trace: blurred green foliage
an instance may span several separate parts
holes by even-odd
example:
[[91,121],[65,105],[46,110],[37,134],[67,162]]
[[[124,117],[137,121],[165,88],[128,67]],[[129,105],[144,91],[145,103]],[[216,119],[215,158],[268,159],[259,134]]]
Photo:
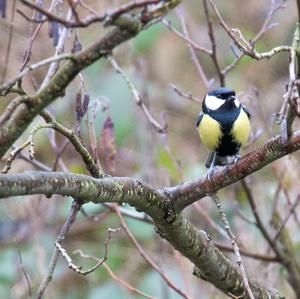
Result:
[[[155,187],[174,185],[200,177],[206,172],[204,164],[208,150],[200,143],[194,122],[200,108],[200,104],[176,95],[168,85],[172,83],[182,90],[202,99],[206,89],[190,56],[186,43],[159,23],[142,32],[137,38],[124,44],[114,51],[115,58],[139,91],[153,118],[162,124],[165,120],[168,125],[168,134],[159,134],[152,128],[124,80],[105,59],[97,62],[82,72],[85,90],[77,77],[67,89],[65,95],[48,108],[59,122],[70,128],[76,128],[75,113],[75,102],[76,94],[80,88],[90,95],[89,120],[95,115],[95,133],[98,149],[96,156],[100,156],[99,149],[99,138],[105,118],[110,115],[114,124],[117,155],[115,175],[136,177]],[[0,208],[1,226],[23,227],[22,235],[19,230],[0,236],[0,298],[28,298],[28,289],[17,258],[17,248],[21,253],[24,267],[28,274],[34,293],[48,268],[54,241],[68,213],[72,199],[55,196],[49,198],[34,196],[3,200]],[[243,153],[250,151],[278,132],[279,128],[274,122],[274,114],[279,111],[288,78],[288,56],[283,53],[269,60],[257,62],[245,56],[226,78],[227,85],[236,89],[240,99],[251,111],[253,132],[262,130],[262,134],[247,147]],[[299,192],[299,153],[280,160],[248,178],[257,204],[259,213],[270,231],[269,221],[275,199],[283,216]],[[182,257],[174,258],[174,251],[167,243],[159,240],[152,225],[126,218],[127,225],[148,254],[155,260],[176,285],[189,290],[194,298],[225,298],[207,283],[192,277],[192,266]],[[114,273],[131,285],[152,296],[165,299],[179,298],[178,294],[167,288],[161,277],[145,261],[129,240],[125,233],[121,231],[112,235],[107,263]],[[143,298],[130,292],[112,279],[103,267],[85,277],[80,277],[69,270],[65,261],[60,257],[53,279],[44,298],[73,298],[104,299]],[[87,268],[95,263],[72,254],[73,250],[80,248],[84,253],[103,258],[107,227],[115,228],[120,226],[118,218],[97,205],[89,204],[83,207],[89,216],[98,216],[98,221],[80,214],[63,244],[77,264]],[[249,251],[270,254],[259,231],[246,221],[253,221],[253,216],[241,184],[237,183],[219,192],[233,230],[241,245]],[[239,28],[247,38],[253,38],[268,15],[270,1],[252,1],[245,3],[239,0],[218,1],[217,6],[230,27]],[[285,9],[278,12],[271,21],[280,24],[266,32],[256,46],[259,51],[264,51],[278,45],[290,43],[296,20],[295,2],[287,2]],[[188,0],[183,2],[183,10],[191,37],[203,47],[211,48],[206,21],[201,1]],[[293,295],[285,280],[282,268],[276,264],[268,265],[252,259],[243,258],[246,270],[259,281],[265,282],[268,274],[268,285],[279,289],[290,299]],[[12,42],[7,80],[16,74],[22,61],[22,54],[28,40],[29,23],[17,14]],[[217,46],[217,55],[222,68],[234,61],[235,57],[231,49],[231,42],[212,14]],[[56,154],[51,145],[49,131],[38,132],[34,139],[36,153],[35,158],[52,167]],[[53,55],[54,51],[45,24],[33,44],[31,63]],[[87,173],[85,166],[71,145],[67,145],[57,169],[62,170],[64,165],[69,172]],[[216,240],[229,244],[192,206],[183,212],[200,229],[204,229]],[[84,48],[103,35],[106,29],[96,24],[79,30],[79,38]],[[215,66],[210,57],[196,51],[197,57],[213,87],[218,87],[219,83]],[[40,84],[48,68],[43,68],[24,78],[23,83],[30,94],[35,91],[33,81]],[[298,211],[286,224],[295,242],[295,251],[300,252]],[[212,202],[208,198],[201,201],[201,205],[215,224],[221,226],[220,218]],[[5,53],[9,31],[5,20],[0,21],[0,53]],[[100,13],[112,7],[112,1],[99,1],[85,1]],[[85,118],[80,125],[83,141],[91,151],[89,131]],[[34,167],[19,159],[13,162],[12,172],[19,172]],[[178,31],[182,30],[175,10],[166,17]],[[64,50],[69,51],[72,47],[73,37],[71,33]],[[59,149],[63,142],[61,136],[56,135],[56,143]],[[1,99],[1,111],[11,98]],[[29,129],[23,135],[19,142],[28,138]],[[103,104],[109,104],[108,110],[102,111]],[[126,1],[114,1],[115,7]],[[38,117],[31,128],[42,121]],[[4,62],[2,58],[0,65],[1,74]],[[80,14],[85,16],[87,12],[80,9]],[[296,120],[295,128],[300,126]],[[12,3],[7,1],[9,9]],[[184,280],[189,282],[187,287]]]

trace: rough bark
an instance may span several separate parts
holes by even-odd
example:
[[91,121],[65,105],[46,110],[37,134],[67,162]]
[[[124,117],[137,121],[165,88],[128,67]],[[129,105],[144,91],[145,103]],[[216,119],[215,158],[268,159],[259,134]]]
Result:
[[[153,220],[158,233],[164,238],[168,240],[172,245],[192,262],[193,262],[198,270],[198,274],[201,278],[210,282],[225,293],[240,297],[238,298],[248,298],[243,283],[243,279],[236,266],[223,255],[204,231],[198,230],[194,227],[179,213],[174,212],[170,203],[169,198],[158,192],[147,185],[135,179],[124,177],[110,177],[97,179],[84,175],[66,173],[38,172],[32,172],[28,171],[21,174],[0,174],[0,198],[11,196],[37,194],[58,194],[75,197],[82,203],[92,202],[97,203],[110,202],[127,203],[148,214]],[[257,282],[250,280],[250,286],[256,298],[270,298],[275,299],[284,298],[277,293],[260,286]]]

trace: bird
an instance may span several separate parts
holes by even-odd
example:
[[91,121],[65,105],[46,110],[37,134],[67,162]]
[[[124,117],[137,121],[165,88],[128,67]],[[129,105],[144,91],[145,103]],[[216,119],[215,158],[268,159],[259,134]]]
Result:
[[201,140],[210,151],[205,165],[208,169],[208,177],[210,180],[210,175],[214,169],[215,166],[223,166],[237,162],[240,157],[239,152],[241,147],[246,144],[249,138],[251,130],[250,121],[251,116],[246,107],[242,105],[236,97],[235,91],[233,89],[225,87],[219,87],[208,92],[204,98],[202,104],[202,110],[198,115],[196,119],[196,124]]

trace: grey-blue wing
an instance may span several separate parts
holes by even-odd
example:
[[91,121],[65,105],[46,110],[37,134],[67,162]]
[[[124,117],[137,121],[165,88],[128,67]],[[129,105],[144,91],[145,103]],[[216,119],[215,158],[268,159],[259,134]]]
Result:
[[243,110],[244,110],[247,115],[249,119],[251,119],[251,115],[249,111],[246,107],[242,105]]
[[198,127],[203,117],[203,112],[200,112],[197,117],[196,120],[196,127]]
[[208,154],[205,164],[206,168],[210,168],[214,159],[215,159],[216,153],[217,152],[212,151],[211,150]]

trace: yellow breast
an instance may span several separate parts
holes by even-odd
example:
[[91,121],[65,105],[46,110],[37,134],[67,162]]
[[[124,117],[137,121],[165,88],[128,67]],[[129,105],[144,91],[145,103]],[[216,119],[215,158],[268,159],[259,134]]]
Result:
[[222,134],[220,126],[218,122],[206,114],[204,114],[199,125],[198,130],[200,137],[201,141],[211,150],[214,151],[217,147]]
[[240,113],[237,119],[234,123],[231,133],[233,137],[236,141],[242,145],[246,144],[248,140],[250,133],[251,128],[250,127],[250,123],[249,119],[247,115],[244,111],[245,110],[241,109]]

